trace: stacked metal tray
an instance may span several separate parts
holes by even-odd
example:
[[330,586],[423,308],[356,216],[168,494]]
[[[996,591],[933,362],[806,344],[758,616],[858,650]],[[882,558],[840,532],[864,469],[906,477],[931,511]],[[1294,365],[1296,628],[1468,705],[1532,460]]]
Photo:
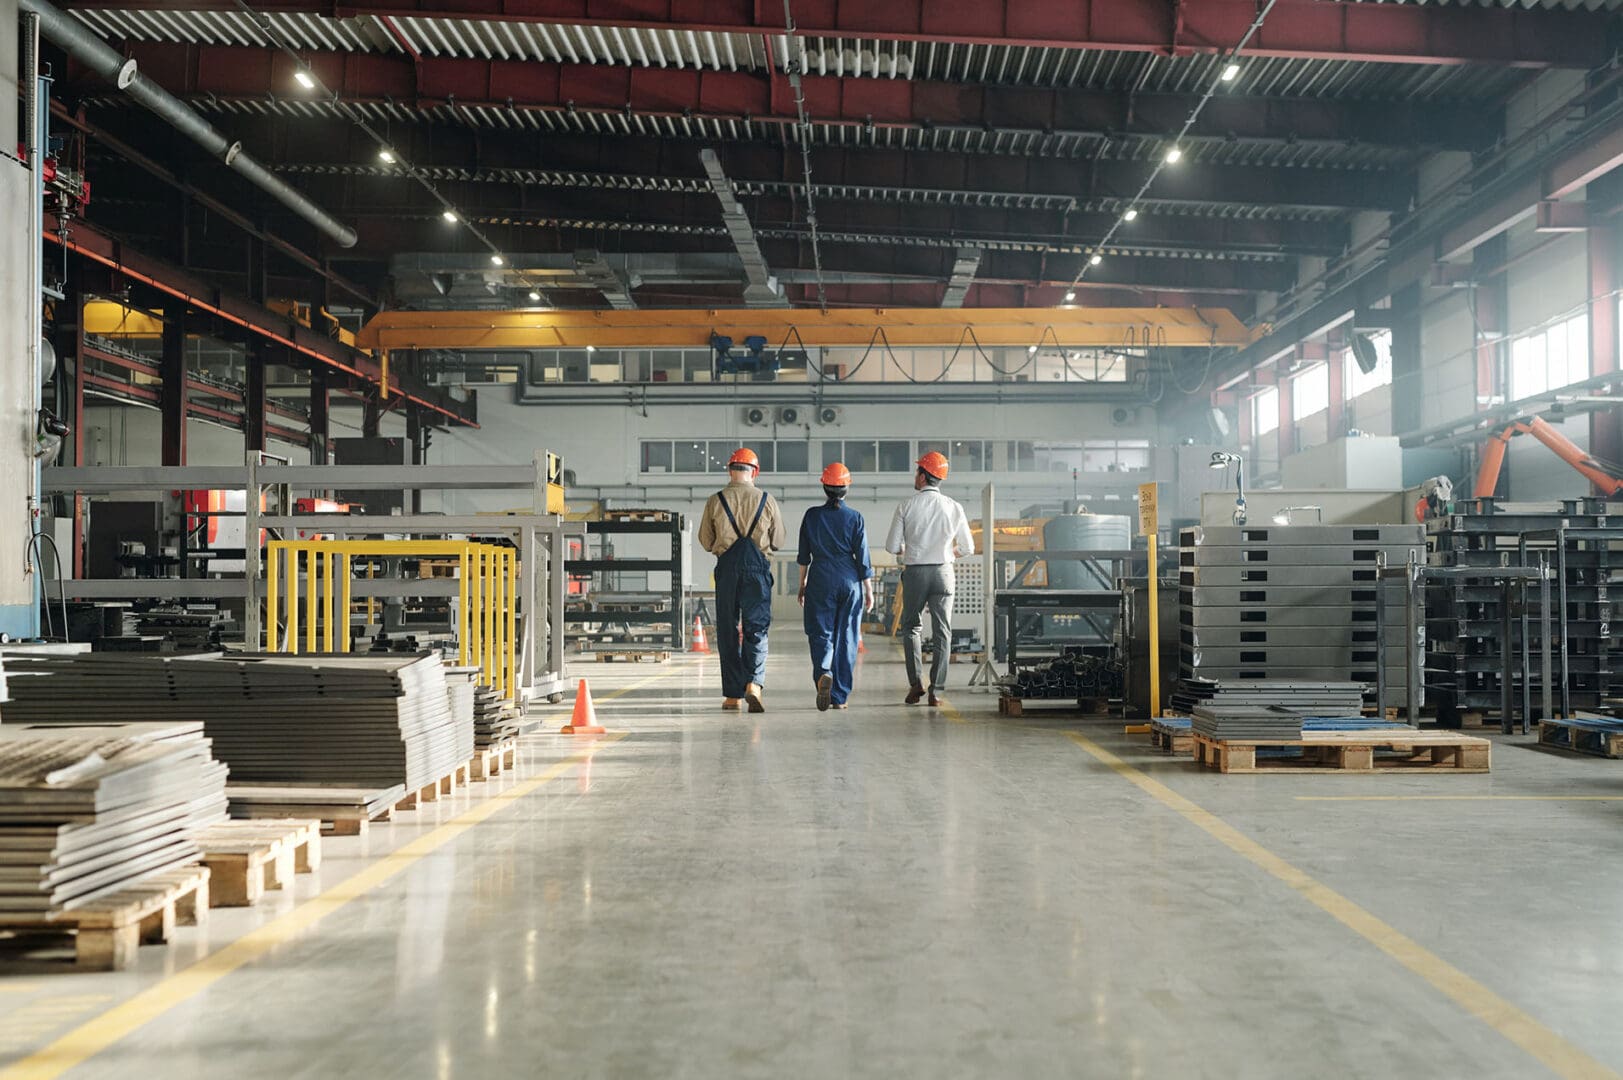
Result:
[[[1376,680],[1377,654],[1376,604],[1384,588],[1392,612],[1403,611],[1402,582],[1377,582],[1379,561],[1395,566],[1424,557],[1424,531],[1417,525],[1192,526],[1180,534],[1180,675],[1221,680],[1337,680],[1373,684]],[[1387,682],[1400,702],[1406,688],[1405,637],[1400,614],[1385,631]]]
[[[1552,598],[1559,627],[1563,592],[1565,599],[1568,701],[1572,708],[1601,708],[1618,695],[1623,666],[1619,645],[1612,634],[1612,583],[1623,578],[1623,528],[1623,507],[1601,499],[1587,498],[1550,503],[1512,504],[1479,498],[1458,505],[1459,511],[1427,522],[1430,566],[1461,568],[1521,565],[1522,536],[1530,536],[1526,556],[1529,563],[1546,562],[1554,575],[1557,565],[1553,541],[1541,535],[1561,528],[1617,532],[1618,540],[1569,540],[1565,561],[1565,581],[1552,581]],[[1426,681],[1440,710],[1497,712],[1501,704],[1502,649],[1508,620],[1513,655],[1522,650],[1520,612],[1505,610],[1505,591],[1492,580],[1458,576],[1427,583]],[[1543,645],[1536,617],[1529,622],[1527,647],[1536,658]],[[1553,631],[1552,648],[1560,648],[1559,631]]]

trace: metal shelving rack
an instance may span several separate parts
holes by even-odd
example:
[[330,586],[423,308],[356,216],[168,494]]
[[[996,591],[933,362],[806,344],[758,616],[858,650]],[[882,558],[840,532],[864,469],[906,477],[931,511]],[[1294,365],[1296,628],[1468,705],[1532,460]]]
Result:
[[[624,626],[629,633],[643,627],[667,627],[663,640],[624,642],[629,645],[665,646],[674,652],[687,650],[689,633],[683,572],[684,519],[681,514],[671,513],[660,519],[590,521],[585,523],[588,550],[579,558],[567,558],[564,565],[569,576],[591,575],[594,579],[612,573],[670,573],[669,593],[643,589],[634,599],[646,599],[646,604],[629,601],[612,608],[592,608],[594,595],[614,597],[614,590],[588,590],[582,605],[566,609],[565,622],[571,625],[606,624]],[[589,551],[594,536],[604,545],[614,536],[663,536],[669,536],[669,557],[654,558],[636,557],[605,557],[602,551]]]

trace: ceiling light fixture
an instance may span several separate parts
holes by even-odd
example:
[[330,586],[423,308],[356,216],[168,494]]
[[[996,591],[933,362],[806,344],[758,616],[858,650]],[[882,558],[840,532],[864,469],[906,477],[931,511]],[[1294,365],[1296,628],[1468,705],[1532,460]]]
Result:
[[491,264],[499,267],[504,265],[505,261],[502,255],[495,253],[490,256]]
[[1076,298],[1076,292],[1073,290],[1068,290],[1064,295],[1064,303],[1073,303]]
[[1169,164],[1175,164],[1181,160],[1183,153],[1179,146],[1174,145],[1166,152],[1165,161]]
[[388,148],[382,148],[379,153],[379,160],[385,164],[394,164],[397,160],[395,154]]
[[1102,255],[1095,253],[1089,257],[1089,265],[1096,266],[1102,262]]
[[314,90],[317,84],[309,72],[303,69],[300,69],[295,72],[294,77],[297,83],[305,90]]
[[1138,215],[1138,209],[1129,207],[1123,215],[1123,220],[1127,222],[1134,221]]
[[442,218],[446,223],[455,224],[459,219],[457,214],[453,210],[447,209],[442,212]]
[[536,290],[531,290],[528,295],[530,300],[537,303],[541,301],[541,294]]
[[1240,69],[1237,63],[1230,62],[1223,69],[1220,76],[1221,81],[1226,82],[1231,82],[1235,80],[1239,73]]

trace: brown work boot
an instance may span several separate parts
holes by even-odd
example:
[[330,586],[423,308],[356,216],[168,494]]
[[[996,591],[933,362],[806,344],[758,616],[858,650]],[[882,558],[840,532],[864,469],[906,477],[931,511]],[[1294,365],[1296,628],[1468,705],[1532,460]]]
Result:
[[761,713],[765,712],[763,700],[763,689],[759,684],[751,683],[746,685],[745,698],[750,713]]
[[938,696],[933,689],[928,693],[927,702],[928,706],[933,707],[938,707],[943,704],[945,699]]
[[741,707],[741,700],[737,698],[733,698],[729,697],[724,699],[722,707],[723,711],[740,711]]
[[904,700],[907,705],[917,705],[924,697],[926,692],[922,686],[915,684],[910,689]]
[[832,675],[829,673],[825,673],[817,679],[817,690],[816,703],[819,711],[827,711],[832,704],[831,697],[833,684]]

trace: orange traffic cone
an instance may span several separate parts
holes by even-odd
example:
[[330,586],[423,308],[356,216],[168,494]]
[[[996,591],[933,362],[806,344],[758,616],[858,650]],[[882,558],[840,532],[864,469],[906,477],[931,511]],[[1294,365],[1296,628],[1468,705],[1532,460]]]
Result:
[[696,615],[694,619],[693,642],[690,651],[697,654],[706,654],[711,653],[700,618]]
[[605,734],[607,729],[598,725],[586,678],[579,681],[571,722],[560,729],[562,734]]

